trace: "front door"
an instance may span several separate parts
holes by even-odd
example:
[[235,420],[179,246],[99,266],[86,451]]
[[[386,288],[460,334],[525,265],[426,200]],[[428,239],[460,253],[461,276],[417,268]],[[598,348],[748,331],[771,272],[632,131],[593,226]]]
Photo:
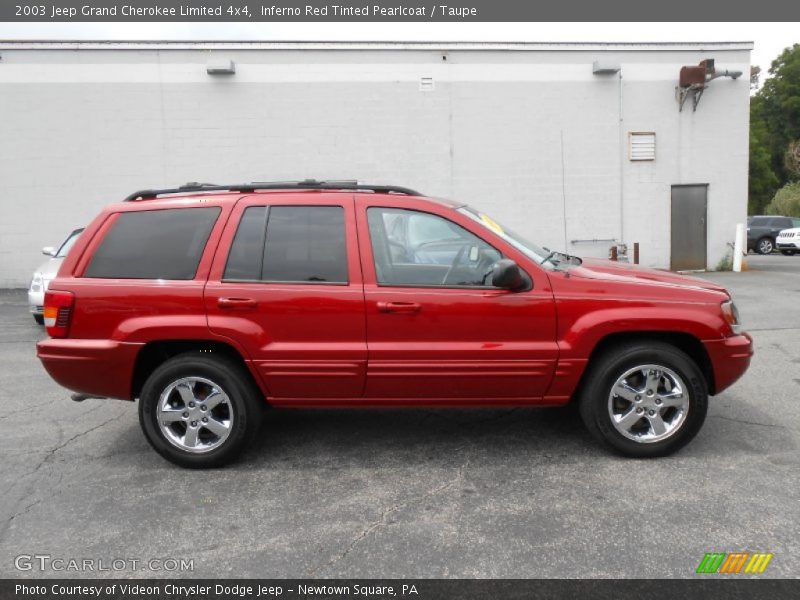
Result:
[[289,194],[265,194],[240,200],[233,212],[220,244],[205,292],[205,302],[210,328],[217,334],[233,339],[243,347],[267,387],[271,399],[359,398],[363,391],[367,359],[363,293],[352,194],[320,193],[311,198],[305,196],[301,205]]
[[672,271],[697,270],[705,270],[707,266],[707,231],[706,227],[707,213],[707,198],[708,184],[698,185],[678,185],[672,186],[671,202],[671,267]]
[[530,273],[534,278],[533,290],[517,293],[490,286],[491,266],[511,250],[495,240],[490,244],[481,238],[478,226],[449,207],[442,207],[438,214],[432,213],[429,203],[415,211],[412,199],[403,199],[402,208],[387,201],[360,196],[356,200],[365,294],[369,359],[365,394],[366,398],[402,402],[448,401],[464,403],[508,399],[513,402],[542,398],[552,377],[557,357],[555,307],[547,276],[540,272]]

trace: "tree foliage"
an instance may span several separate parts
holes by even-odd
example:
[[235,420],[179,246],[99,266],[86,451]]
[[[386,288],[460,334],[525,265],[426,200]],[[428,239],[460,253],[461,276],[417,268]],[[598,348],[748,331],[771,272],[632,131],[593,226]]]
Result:
[[800,179],[800,141],[795,141],[790,143],[786,151],[784,163],[789,175],[795,180]]
[[769,214],[800,217],[800,182],[790,182],[783,186],[775,195],[773,199],[766,208],[766,213]]
[[769,70],[771,77],[764,82],[763,86],[751,100],[750,155],[749,210],[751,214],[760,213],[777,191],[788,182],[800,179],[800,173],[794,172],[791,160],[787,159],[787,153],[792,143],[800,140],[800,44],[795,44],[791,47],[786,48],[772,64]]
[[763,213],[765,207],[771,200],[775,192],[780,187],[780,182],[772,167],[772,156],[767,147],[768,133],[764,122],[751,122],[750,135],[749,178],[749,195],[748,210],[749,214],[758,214]]

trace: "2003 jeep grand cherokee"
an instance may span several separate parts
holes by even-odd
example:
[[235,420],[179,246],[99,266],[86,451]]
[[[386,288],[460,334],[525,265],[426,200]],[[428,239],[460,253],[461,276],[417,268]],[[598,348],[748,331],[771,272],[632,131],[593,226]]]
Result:
[[44,314],[50,339],[38,342],[38,355],[49,374],[79,399],[89,396],[139,400],[139,420],[150,445],[165,458],[185,467],[215,467],[231,461],[258,432],[264,407],[501,406],[555,406],[577,401],[584,423],[596,438],[619,453],[636,457],[662,456],[683,446],[701,429],[709,397],[727,388],[747,370],[752,354],[751,337],[741,332],[736,309],[725,289],[703,280],[601,260],[586,260],[542,249],[469,206],[427,198],[407,188],[310,181],[140,191],[106,209],[89,225],[69,254],[46,294]]

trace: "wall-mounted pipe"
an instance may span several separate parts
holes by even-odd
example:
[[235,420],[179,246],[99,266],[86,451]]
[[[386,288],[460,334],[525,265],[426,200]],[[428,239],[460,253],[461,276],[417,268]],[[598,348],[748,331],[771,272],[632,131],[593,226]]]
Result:
[[576,239],[570,240],[570,244],[587,243],[611,242],[617,241],[616,238],[594,238],[590,239]]
[[726,70],[716,70],[712,73],[706,74],[706,81],[710,81],[717,78],[722,77],[729,77],[735,80],[739,78],[742,74],[742,71],[724,69]]

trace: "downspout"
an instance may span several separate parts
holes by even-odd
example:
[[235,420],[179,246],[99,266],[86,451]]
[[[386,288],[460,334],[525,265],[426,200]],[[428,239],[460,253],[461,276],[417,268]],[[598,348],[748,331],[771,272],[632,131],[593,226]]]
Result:
[[562,213],[564,242],[564,248],[566,252],[569,252],[568,238],[567,233],[567,209],[566,186],[565,159],[564,136],[564,130],[561,128],[560,135],[561,156],[562,184]]
[[620,229],[619,243],[625,243],[624,230],[624,176],[625,154],[625,136],[623,120],[623,99],[622,68],[618,73],[618,114],[619,142],[620,146],[619,151],[619,217],[620,221],[619,225]]

